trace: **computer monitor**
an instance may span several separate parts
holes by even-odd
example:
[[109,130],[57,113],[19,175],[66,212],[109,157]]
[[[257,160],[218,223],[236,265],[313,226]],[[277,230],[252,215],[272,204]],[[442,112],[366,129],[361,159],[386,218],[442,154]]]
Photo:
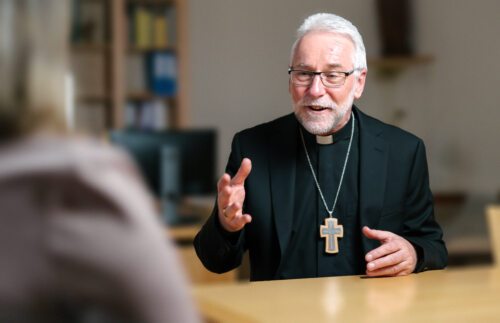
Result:
[[171,224],[182,220],[177,213],[177,203],[182,197],[210,195],[215,193],[216,189],[215,169],[216,165],[216,131],[212,129],[194,130],[184,130],[150,131],[128,130],[110,132],[110,138],[112,143],[125,149],[135,161],[139,167],[147,184],[156,197],[162,200],[164,218]]

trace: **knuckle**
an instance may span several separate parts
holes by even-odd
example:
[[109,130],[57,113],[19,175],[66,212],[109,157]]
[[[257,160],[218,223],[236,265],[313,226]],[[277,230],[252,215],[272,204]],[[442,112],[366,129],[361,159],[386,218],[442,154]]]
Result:
[[380,249],[378,248],[376,249],[371,252],[372,258],[372,259],[376,259],[379,258],[380,254]]
[[376,270],[381,268],[384,267],[384,261],[382,260],[377,260],[373,262],[374,266],[373,265],[372,270]]
[[405,261],[406,259],[406,258],[403,253],[397,252],[399,253],[395,253],[394,260],[397,263],[401,263]]
[[394,252],[398,250],[402,249],[401,246],[401,244],[396,241],[392,241],[389,245],[390,250]]
[[244,226],[245,222],[243,220],[241,216],[237,215],[236,217],[235,215],[234,223],[237,228],[240,229]]
[[231,209],[230,208],[229,206],[227,209],[226,207],[225,218],[227,221],[231,221],[233,219],[234,215]]

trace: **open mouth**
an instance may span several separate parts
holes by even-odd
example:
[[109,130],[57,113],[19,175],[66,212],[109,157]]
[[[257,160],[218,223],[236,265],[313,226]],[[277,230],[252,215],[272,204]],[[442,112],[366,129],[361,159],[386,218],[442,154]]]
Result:
[[326,110],[330,110],[331,109],[326,107],[320,106],[303,106],[305,107],[309,110],[313,111],[317,111],[318,112]]

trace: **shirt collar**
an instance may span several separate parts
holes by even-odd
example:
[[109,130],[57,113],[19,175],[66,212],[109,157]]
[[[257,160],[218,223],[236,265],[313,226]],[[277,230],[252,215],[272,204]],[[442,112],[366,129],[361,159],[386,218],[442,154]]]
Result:
[[339,130],[333,134],[329,136],[315,136],[316,138],[316,143],[321,145],[325,145],[330,144],[344,140],[348,140],[350,137],[351,133],[352,121],[353,117],[350,117],[348,122]]

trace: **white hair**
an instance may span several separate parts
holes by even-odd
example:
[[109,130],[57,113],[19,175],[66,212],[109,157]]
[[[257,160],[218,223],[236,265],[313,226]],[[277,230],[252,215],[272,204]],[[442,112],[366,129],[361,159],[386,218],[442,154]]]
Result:
[[353,43],[354,47],[353,64],[355,69],[367,69],[366,56],[366,52],[362,37],[356,27],[349,21],[337,15],[328,13],[318,13],[312,15],[305,19],[301,26],[297,29],[297,38],[292,46],[290,58],[290,65],[293,59],[297,45],[302,38],[307,34],[314,31],[324,31],[344,35],[350,38]]

